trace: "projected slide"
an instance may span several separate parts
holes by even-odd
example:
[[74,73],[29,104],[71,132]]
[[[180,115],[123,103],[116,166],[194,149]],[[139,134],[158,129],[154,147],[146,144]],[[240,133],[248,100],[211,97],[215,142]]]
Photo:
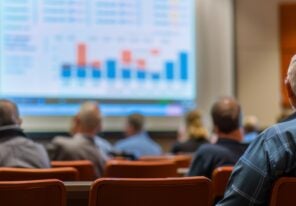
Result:
[[194,0],[50,0],[0,0],[1,11],[0,28],[0,86],[1,94],[5,96],[71,98],[126,99],[146,99],[191,100],[195,98],[195,84],[194,19]]

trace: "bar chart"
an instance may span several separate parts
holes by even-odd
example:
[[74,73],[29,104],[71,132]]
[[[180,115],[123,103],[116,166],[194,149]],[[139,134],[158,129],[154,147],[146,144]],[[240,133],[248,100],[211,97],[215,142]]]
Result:
[[163,60],[163,67],[162,71],[157,72],[153,72],[148,68],[154,65],[148,65],[146,59],[133,59],[133,55],[132,51],[128,50],[124,50],[119,55],[117,59],[94,60],[93,62],[88,62],[87,52],[88,53],[86,44],[81,43],[77,45],[77,61],[71,64],[69,63],[63,64],[61,67],[61,78],[65,80],[101,80],[124,80],[128,81],[135,80],[142,81],[146,80],[173,81],[186,81],[188,78],[188,53],[185,51],[181,51],[176,55],[176,59],[167,60]]
[[[1,55],[0,68],[0,92],[6,96],[23,97],[35,97],[75,99],[91,99],[135,101],[139,100],[158,101],[166,100],[173,101],[193,101],[196,96],[196,67],[195,38],[194,0],[131,0],[127,1],[117,0],[12,0],[0,0],[0,51]],[[11,82],[17,82],[12,87]]]

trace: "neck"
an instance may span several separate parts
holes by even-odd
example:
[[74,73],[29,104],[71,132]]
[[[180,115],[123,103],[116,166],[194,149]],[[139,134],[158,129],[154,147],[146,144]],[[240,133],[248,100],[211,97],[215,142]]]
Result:
[[241,129],[238,129],[234,131],[229,133],[218,132],[217,134],[219,138],[224,139],[229,139],[234,140],[240,142],[243,140],[243,134]]

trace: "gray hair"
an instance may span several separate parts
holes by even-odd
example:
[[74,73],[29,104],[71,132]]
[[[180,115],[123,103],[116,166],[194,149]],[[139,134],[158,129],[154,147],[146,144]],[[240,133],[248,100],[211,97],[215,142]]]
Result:
[[296,95],[296,55],[294,55],[291,60],[288,70],[287,75],[287,79],[289,82],[291,86],[291,88],[294,94]]
[[4,99],[0,99],[0,127],[2,126],[6,126],[19,124],[20,120],[19,112],[16,104],[11,101]]
[[88,101],[90,102],[86,102],[81,105],[79,113],[77,115],[80,120],[81,124],[85,127],[91,129],[97,128],[99,125],[101,121],[101,114],[98,105],[98,103],[96,102]]

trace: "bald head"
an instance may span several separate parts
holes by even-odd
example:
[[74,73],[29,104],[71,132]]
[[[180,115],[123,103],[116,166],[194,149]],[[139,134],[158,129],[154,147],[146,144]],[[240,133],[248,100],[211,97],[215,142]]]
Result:
[[74,129],[73,133],[77,133],[78,132],[80,133],[91,134],[95,135],[98,131],[99,132],[101,125],[101,115],[100,111],[98,107],[98,103],[96,102],[86,102],[82,104],[80,110],[76,116],[74,120]]
[[8,100],[2,99],[0,101],[0,126],[16,125],[20,125],[21,124],[21,120],[19,116],[19,112],[17,107],[16,104]]
[[224,97],[222,98],[221,98],[217,101],[214,104],[211,111],[212,119],[215,127],[221,132],[227,134],[239,129],[241,126],[241,109],[239,104],[234,98],[228,97]]

